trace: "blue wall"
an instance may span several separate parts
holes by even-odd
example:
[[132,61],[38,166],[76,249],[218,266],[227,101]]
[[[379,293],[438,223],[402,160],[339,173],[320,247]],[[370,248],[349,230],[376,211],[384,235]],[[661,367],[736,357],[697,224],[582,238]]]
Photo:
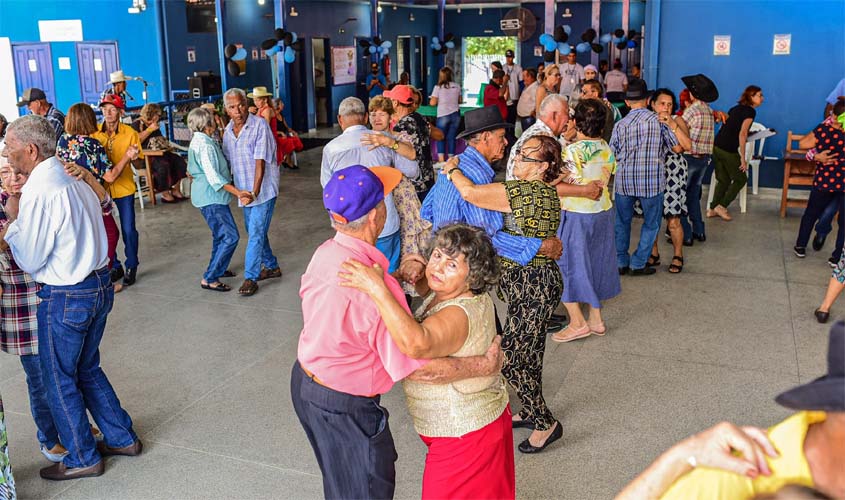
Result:
[[[442,57],[432,55],[431,42],[432,37],[438,36],[437,17],[437,10],[400,7],[394,10],[386,5],[379,17],[379,30],[383,40],[389,40],[393,45],[389,52],[391,60],[391,81],[398,81],[397,50],[397,40],[399,35],[410,36],[424,36],[424,46],[419,49],[425,52],[426,75],[424,79],[423,94],[427,97],[436,83]],[[413,13],[415,21],[411,22],[408,17]]]
[[[800,2],[784,0],[723,0],[718,3],[719,10],[731,15],[718,15],[711,0],[648,0],[660,3],[660,29],[657,83],[678,91],[682,90],[681,76],[700,72],[709,76],[718,86],[720,98],[712,107],[726,111],[734,105],[747,85],[754,84],[764,89],[765,101],[757,111],[756,121],[777,130],[779,134],[766,141],[766,155],[781,157],[784,150],[787,131],[807,132],[821,121],[826,97],[841,78],[845,77],[845,3],[838,0],[804,0]],[[761,186],[782,187],[782,162],[767,161],[761,170]],[[792,34],[791,56],[772,56],[773,34]],[[713,35],[731,35],[731,56],[713,56]],[[695,30],[691,26],[685,20],[695,20]]]
[[[229,0],[223,2],[224,32],[224,44],[242,44],[247,51],[246,70],[244,76],[227,76],[228,88],[236,87],[250,89],[255,86],[264,86],[272,90],[272,74],[270,59],[259,59],[253,62],[251,52],[253,48],[259,48],[262,41],[273,36],[275,28],[275,17],[273,1],[265,1],[265,5],[260,5],[254,0]],[[216,50],[216,38],[212,44],[210,40],[208,50]],[[183,54],[178,61],[186,61]]]
[[[146,11],[138,14],[128,14],[127,8],[131,3],[112,0],[86,0],[82,6],[78,0],[0,0],[0,36],[9,37],[12,43],[39,42],[38,20],[82,19],[83,35],[85,42],[108,41],[117,41],[120,65],[127,75],[142,76],[152,84],[148,89],[150,101],[162,101],[166,82],[160,61],[163,49],[160,41],[158,18],[158,1],[149,1]],[[74,42],[51,42],[57,108],[64,110],[81,100],[76,47]],[[140,82],[128,82],[128,91],[137,99],[129,105],[143,104],[141,97],[142,89]],[[70,57],[71,70],[59,70],[58,57]]]
[[[168,41],[169,65],[171,88],[175,90],[183,90],[188,89],[187,78],[193,75],[194,71],[211,71],[215,74],[220,74],[219,52],[217,44],[217,36],[215,32],[207,33],[191,33],[187,32],[186,7],[184,1],[165,1],[166,28]],[[187,55],[188,47],[193,47],[196,55],[195,63],[188,62]]]

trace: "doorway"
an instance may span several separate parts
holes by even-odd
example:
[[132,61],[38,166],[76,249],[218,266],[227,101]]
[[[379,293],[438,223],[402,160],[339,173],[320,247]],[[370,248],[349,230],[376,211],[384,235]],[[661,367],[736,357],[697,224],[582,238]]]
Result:
[[491,75],[490,63],[494,61],[504,62],[504,55],[506,50],[518,51],[517,37],[464,37],[462,45],[463,54],[462,75],[456,75],[456,80],[463,82],[462,94],[465,102],[476,102],[480,104],[483,97],[483,87],[489,82]]
[[[17,95],[21,96],[25,89],[34,87],[43,90],[49,102],[57,106],[53,74],[51,51],[49,43],[30,43],[28,44],[12,44],[12,53],[15,70],[15,78]],[[24,106],[21,110],[27,110]]]
[[80,87],[83,102],[94,106],[98,104],[101,92],[109,85],[110,81],[109,77],[110,73],[120,69],[117,42],[99,42],[87,43],[76,43],[76,48],[78,60]]
[[[296,58],[295,62],[286,66],[289,71],[287,79],[289,83],[289,99],[285,101],[290,104],[291,125],[294,130],[304,132],[308,131],[310,127],[308,121],[309,116],[308,107],[308,84],[306,58],[305,53],[302,53]],[[282,55],[274,55],[278,61],[282,60]]]
[[314,107],[317,127],[324,126],[331,126],[333,122],[332,116],[331,89],[329,85],[329,69],[330,53],[329,55],[330,46],[328,38],[312,38],[312,65],[314,88]]
[[400,36],[397,40],[397,81],[401,81],[401,77],[403,73],[407,72],[409,76],[409,84],[419,89],[423,92],[424,98],[427,93],[426,78],[427,80],[425,57],[426,52],[425,43],[425,37],[419,36]]

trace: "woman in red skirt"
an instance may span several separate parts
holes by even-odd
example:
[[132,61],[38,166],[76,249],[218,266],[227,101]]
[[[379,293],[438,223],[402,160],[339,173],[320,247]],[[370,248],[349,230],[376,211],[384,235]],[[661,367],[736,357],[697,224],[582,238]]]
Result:
[[283,115],[284,103],[282,99],[273,98],[273,106],[276,110],[277,128],[276,133],[278,148],[282,158],[281,163],[283,167],[291,169],[298,169],[298,166],[291,159],[292,152],[298,152],[303,150],[303,144],[297,133],[287,125]]

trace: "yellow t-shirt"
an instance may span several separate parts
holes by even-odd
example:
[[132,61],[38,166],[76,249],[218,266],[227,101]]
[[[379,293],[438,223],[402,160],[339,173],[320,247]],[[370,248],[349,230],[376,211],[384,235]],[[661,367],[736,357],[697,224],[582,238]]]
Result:
[[[582,140],[571,144],[565,147],[563,152],[564,166],[564,182],[579,185],[584,185],[597,180],[602,182],[606,187],[616,168],[616,161],[613,153],[603,138],[598,140]],[[581,197],[560,197],[562,210],[579,213],[598,213],[608,210],[613,206],[607,187],[598,200]]]
[[[103,145],[112,164],[117,164],[123,157],[130,146],[135,145],[140,149],[141,143],[137,132],[130,126],[120,123],[117,131],[113,136],[109,136],[104,130],[105,126],[104,123],[92,136]],[[136,190],[131,167],[127,165],[116,180],[111,183],[105,183],[105,187],[113,199],[134,195]],[[139,158],[143,159],[143,154],[139,154]]]
[[773,493],[789,483],[811,487],[814,485],[803,447],[808,428],[812,424],[826,420],[826,412],[801,411],[769,429],[768,436],[780,455],[776,458],[767,457],[767,461],[772,472],[771,476],[763,476],[753,479],[726,471],[700,467],[676,481],[660,499],[664,500],[709,500],[726,499],[739,500],[750,499],[757,495]]

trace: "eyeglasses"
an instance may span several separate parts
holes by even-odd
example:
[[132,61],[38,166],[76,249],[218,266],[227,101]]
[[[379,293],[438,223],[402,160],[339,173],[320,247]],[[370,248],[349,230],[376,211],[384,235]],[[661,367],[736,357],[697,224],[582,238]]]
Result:
[[543,160],[531,158],[527,156],[521,151],[520,150],[517,154],[517,158],[521,161],[532,163],[545,163],[545,160]]

